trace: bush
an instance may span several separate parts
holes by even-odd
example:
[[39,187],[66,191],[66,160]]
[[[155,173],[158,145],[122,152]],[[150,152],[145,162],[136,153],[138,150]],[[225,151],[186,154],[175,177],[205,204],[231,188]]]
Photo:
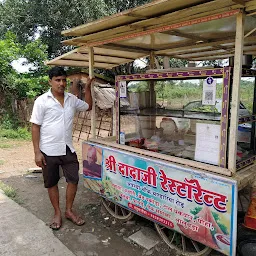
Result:
[[9,186],[5,184],[1,181],[0,182],[0,190],[2,190],[6,196],[15,201],[16,203],[21,204],[23,203],[21,199],[19,198],[16,190],[10,186]]
[[31,140],[31,133],[25,128],[18,128],[17,130],[11,129],[0,129],[0,137],[3,137],[9,139],[16,139]]
[[13,114],[7,113],[5,113],[1,118],[0,120],[1,124],[0,128],[3,129],[17,129],[19,125],[19,122],[18,117]]
[[14,199],[17,195],[17,194],[16,190],[0,181],[0,189],[2,189],[5,195],[12,199]]

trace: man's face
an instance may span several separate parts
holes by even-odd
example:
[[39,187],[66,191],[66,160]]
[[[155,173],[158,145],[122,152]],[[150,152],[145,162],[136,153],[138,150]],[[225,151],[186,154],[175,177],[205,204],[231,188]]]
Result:
[[66,76],[54,76],[53,78],[49,80],[49,84],[51,85],[52,91],[53,93],[60,94],[64,94],[64,93],[66,86],[67,82],[66,80]]
[[89,165],[94,164],[96,162],[95,159],[95,155],[93,151],[89,151],[87,155],[87,160]]

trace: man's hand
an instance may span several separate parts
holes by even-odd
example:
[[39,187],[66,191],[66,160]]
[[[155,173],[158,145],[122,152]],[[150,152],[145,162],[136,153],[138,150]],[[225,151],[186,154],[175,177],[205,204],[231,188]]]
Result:
[[93,76],[93,78],[89,77],[88,76],[86,84],[85,89],[90,88],[92,83],[95,79]]
[[91,89],[91,86],[92,82],[96,79],[94,77],[92,78],[88,77],[82,92],[84,93],[89,89]]
[[35,157],[35,161],[36,165],[42,168],[46,165],[46,162],[44,157],[41,151],[40,150],[39,144],[40,138],[40,125],[39,125],[32,123],[32,139],[34,150]]
[[87,79],[87,83],[86,83],[84,91],[85,97],[85,101],[88,105],[89,106],[88,111],[92,109],[92,102],[91,89],[91,85],[94,80],[94,78],[92,78],[88,77]]
[[35,154],[35,162],[37,166],[43,168],[45,165],[46,167],[46,162],[44,157],[42,153],[40,152],[36,153]]

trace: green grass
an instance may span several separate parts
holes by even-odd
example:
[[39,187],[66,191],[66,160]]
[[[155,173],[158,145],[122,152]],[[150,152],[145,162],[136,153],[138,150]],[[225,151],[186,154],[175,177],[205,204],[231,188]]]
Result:
[[1,144],[1,141],[0,143],[0,149],[10,148],[13,146],[9,144]]
[[18,195],[16,190],[10,186],[9,186],[5,184],[1,181],[0,182],[0,189],[3,190],[4,194],[8,197],[14,201],[19,204],[23,204],[22,203],[21,199],[18,198]]
[[1,129],[0,127],[0,138],[14,139],[31,140],[31,133],[25,128],[19,128],[15,130],[13,129]]
[[4,160],[0,160],[0,165],[3,165],[4,164]]

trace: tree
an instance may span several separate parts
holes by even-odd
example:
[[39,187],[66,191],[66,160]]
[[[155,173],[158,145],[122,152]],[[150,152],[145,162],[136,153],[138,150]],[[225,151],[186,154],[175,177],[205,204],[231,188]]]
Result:
[[[19,124],[16,111],[16,100],[30,97],[34,97],[46,90],[47,82],[47,77],[41,76],[41,72],[45,73],[47,68],[44,63],[47,57],[46,48],[39,39],[23,45],[17,42],[16,37],[12,32],[8,32],[2,40],[0,40],[0,114],[1,124],[3,120],[8,120],[8,128],[15,128]],[[12,67],[11,63],[15,60],[24,57],[27,63],[33,64],[33,68],[28,74],[20,74]]]
[[16,35],[19,42],[23,44],[33,41],[36,37],[40,36],[42,43],[48,46],[48,57],[52,58],[68,51],[71,47],[63,46],[60,42],[65,39],[61,35],[61,31],[76,26],[95,20],[114,13],[122,11],[125,9],[137,6],[138,4],[142,4],[149,1],[141,0],[122,1],[106,0],[43,0],[39,1],[33,0],[6,0],[0,3],[0,35],[4,35],[7,31],[11,31]]
[[137,6],[145,4],[151,1],[147,0],[104,0],[105,3],[108,8],[110,14],[112,14],[124,11],[125,10],[136,7]]
[[11,62],[19,58],[20,54],[20,50],[16,42],[15,41],[15,37],[12,33],[8,32],[6,35],[4,40],[0,40],[0,91],[2,91],[6,89],[7,83],[7,79],[10,74],[14,74],[15,73],[11,65]]
[[6,0],[0,4],[0,30],[1,34],[5,34],[5,32],[9,30],[15,33],[19,42],[25,45],[28,41],[32,41],[39,36],[44,44],[48,45],[48,56],[51,57],[58,55],[66,51],[66,47],[61,45],[61,41],[64,39],[61,35],[61,31],[87,22],[103,16],[107,14],[106,7],[103,0],[73,0],[75,1],[67,0],[45,0],[37,1],[33,0],[29,1],[23,0]]

